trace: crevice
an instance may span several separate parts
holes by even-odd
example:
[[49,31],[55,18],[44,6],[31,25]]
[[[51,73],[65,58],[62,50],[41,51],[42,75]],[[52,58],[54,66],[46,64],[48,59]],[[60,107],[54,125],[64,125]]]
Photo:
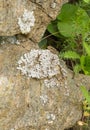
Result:
[[53,19],[46,11],[41,5],[32,1],[31,2],[35,4],[38,8],[39,9],[44,13],[51,19]]

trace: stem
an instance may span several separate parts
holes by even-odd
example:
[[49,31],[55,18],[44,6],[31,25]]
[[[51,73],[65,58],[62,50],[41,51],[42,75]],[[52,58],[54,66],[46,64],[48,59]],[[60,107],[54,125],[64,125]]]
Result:
[[44,37],[43,37],[41,41],[55,34],[59,33],[60,32],[57,32],[50,34]]

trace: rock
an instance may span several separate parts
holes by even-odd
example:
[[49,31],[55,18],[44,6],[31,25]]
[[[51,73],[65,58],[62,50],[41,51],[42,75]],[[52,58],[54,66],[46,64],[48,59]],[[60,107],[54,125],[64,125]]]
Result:
[[[19,45],[15,44],[2,44],[0,47],[0,130],[63,130],[72,126],[81,118],[82,114],[82,107],[81,103],[82,99],[82,95],[79,87],[77,87],[77,83],[81,82],[78,78],[77,81],[72,78],[73,77],[72,73],[65,65],[63,61],[58,59],[57,55],[53,53],[48,50],[41,50],[31,41],[27,39],[27,40],[20,44]],[[32,59],[32,63],[31,64],[30,59]],[[43,56],[45,58],[42,60]],[[32,71],[34,73],[29,73]],[[39,67],[39,71],[37,67]],[[24,72],[26,73],[21,73]],[[88,85],[88,80],[87,83]]]
[[[54,51],[46,50],[40,50],[37,43],[41,38],[45,30],[47,25],[51,20],[55,19],[59,11],[60,7],[63,3],[68,0],[54,0],[56,1],[50,0],[22,0],[24,1],[16,0],[12,0],[14,1],[8,0],[9,1],[0,0],[0,42],[0,101],[0,130],[63,130],[72,126],[81,118],[82,114],[82,99],[83,99],[81,91],[78,85],[85,85],[90,84],[90,77],[84,76],[79,75],[73,78],[73,74],[66,66],[63,61],[59,59],[57,55],[58,53]],[[85,80],[88,78],[88,81]],[[23,35],[20,34],[23,33]]]
[[23,34],[28,34],[30,38],[37,42],[38,42],[44,33],[48,24],[50,21],[55,19],[63,3],[67,2],[67,0],[47,0],[22,0],[24,1],[18,0],[12,0],[14,1],[8,0],[9,1],[0,0],[0,36],[11,36],[22,33]]

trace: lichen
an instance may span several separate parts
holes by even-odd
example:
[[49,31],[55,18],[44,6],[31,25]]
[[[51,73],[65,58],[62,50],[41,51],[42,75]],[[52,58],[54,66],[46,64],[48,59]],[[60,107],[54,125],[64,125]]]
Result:
[[17,40],[19,42],[16,36],[3,36],[1,37],[0,38],[0,43],[1,45],[6,44],[17,44]]
[[32,50],[28,53],[26,53],[22,56],[21,57],[19,61],[18,60],[18,65],[17,69],[21,70],[22,74],[27,76],[30,77],[40,79],[46,78],[50,78],[58,74],[60,74],[60,62],[58,56],[55,54],[54,54],[48,50],[38,50],[40,49],[36,50],[34,49]]
[[23,35],[24,34],[28,34],[30,31],[32,26],[33,28],[35,21],[35,19],[33,11],[29,11],[25,9],[24,12],[23,17],[22,15],[19,19],[18,17],[18,24]]
[[44,80],[44,84],[47,88],[51,88],[58,87],[60,83],[59,84],[58,80],[54,77],[50,79],[46,79]]
[[43,94],[43,95],[40,96],[41,103],[44,105],[48,102],[48,96]]
[[48,121],[48,123],[51,123],[49,124],[53,123],[53,122],[56,118],[55,114],[51,113],[47,113],[46,118]]

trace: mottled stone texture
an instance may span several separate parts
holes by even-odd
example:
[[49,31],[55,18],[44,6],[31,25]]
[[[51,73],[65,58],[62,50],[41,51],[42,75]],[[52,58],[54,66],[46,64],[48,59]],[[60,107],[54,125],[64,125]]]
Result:
[[29,35],[29,37],[36,41],[39,41],[41,37],[45,31],[46,27],[50,21],[51,20],[55,19],[63,3],[64,3],[68,0],[10,0],[4,1],[6,0],[0,0],[0,36],[11,36],[16,34],[20,34],[21,32],[20,28],[18,24],[18,19],[22,17],[25,10],[27,9],[28,11],[32,11],[34,12],[35,20],[35,26],[33,27],[32,28],[28,35]]
[[[86,77],[86,79],[82,74],[82,80],[79,76],[74,79],[71,71],[67,69],[67,68],[62,60],[60,60],[60,68],[57,74],[49,78],[48,77],[39,79],[35,78],[31,78],[22,74],[20,70],[17,70],[18,64],[18,62],[21,56],[26,53],[33,49],[38,49],[38,48],[34,43],[29,40],[28,40],[18,45],[8,44],[4,44],[0,46],[0,130],[63,130],[66,128],[68,128],[73,125],[81,118],[82,112],[81,102],[82,100],[82,95],[78,85],[81,84],[85,83],[85,85],[90,84],[90,77]],[[85,80],[88,78],[88,81]]]
[[[10,0],[0,0],[0,36],[10,36],[21,33],[20,27],[23,27],[18,25],[18,18],[20,18],[23,24],[27,27],[26,24],[28,19],[23,15],[25,10],[34,12],[35,22],[35,26],[32,27],[30,32],[27,37],[24,35],[19,35],[11,37],[0,37],[1,44],[0,45],[0,130],[63,130],[72,126],[81,118],[82,114],[82,105],[81,107],[82,95],[79,86],[82,85],[88,86],[88,90],[90,88],[89,83],[90,85],[90,77],[86,77],[82,75],[78,75],[78,76],[73,78],[72,72],[67,68],[62,60],[60,60],[59,68],[57,68],[58,73],[50,77],[50,73],[53,72],[50,68],[51,72],[47,71],[48,72],[46,77],[40,78],[34,77],[34,78],[23,75],[21,71],[17,69],[18,65],[18,62],[22,56],[26,53],[28,54],[32,49],[38,49],[40,50],[37,44],[44,32],[48,23],[55,18],[62,4],[68,0]],[[39,63],[40,54],[36,59],[35,65],[41,63],[41,60]],[[29,69],[30,66],[26,65]],[[59,66],[57,65],[55,64],[55,67]],[[23,66],[24,64],[20,65]],[[51,69],[57,69],[53,68]]]

